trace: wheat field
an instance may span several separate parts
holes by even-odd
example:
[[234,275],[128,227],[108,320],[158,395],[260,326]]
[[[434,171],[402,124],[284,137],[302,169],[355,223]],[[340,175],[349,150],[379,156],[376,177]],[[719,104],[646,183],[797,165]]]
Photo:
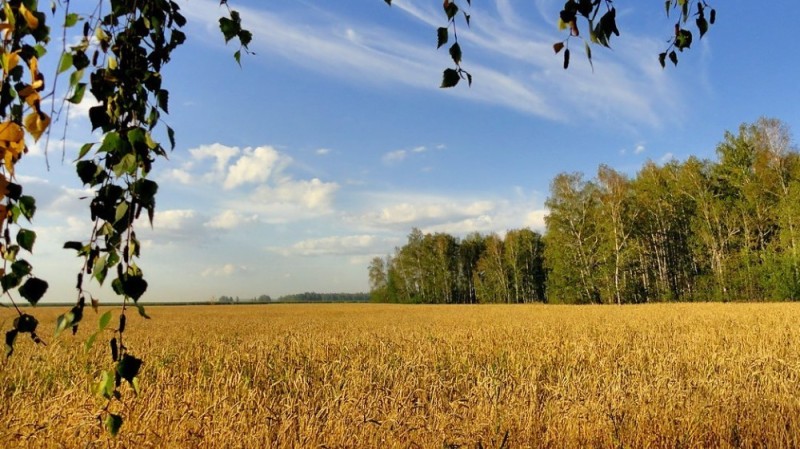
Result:
[[[576,448],[800,447],[800,304],[699,304],[624,306],[466,306],[328,305],[193,306],[148,308],[153,320],[129,319],[125,336],[127,348],[144,360],[139,397],[123,384],[124,405],[115,407],[126,419],[118,437],[111,438],[96,418],[106,403],[93,392],[100,371],[112,366],[105,338],[85,354],[82,346],[98,319],[91,311],[77,335],[46,336],[47,347],[35,346],[28,338],[19,338],[14,356],[2,362],[0,373],[0,447],[133,448],[385,448]],[[35,311],[45,329],[51,327],[60,309],[44,308]],[[3,308],[0,321],[8,328],[14,311]]]

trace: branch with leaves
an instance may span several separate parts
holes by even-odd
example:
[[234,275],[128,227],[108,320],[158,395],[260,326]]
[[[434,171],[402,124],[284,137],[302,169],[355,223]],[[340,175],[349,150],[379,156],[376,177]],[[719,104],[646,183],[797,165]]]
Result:
[[0,284],[3,293],[10,301],[18,315],[5,336],[6,354],[11,356],[18,334],[28,334],[35,343],[45,344],[37,334],[38,322],[35,317],[20,310],[14,292],[35,306],[48,290],[48,282],[34,276],[32,265],[21,256],[25,253],[32,253],[36,238],[35,232],[22,226],[22,218],[29,222],[33,219],[36,209],[36,203],[33,197],[22,194],[24,188],[16,182],[15,166],[27,151],[26,138],[38,141],[49,127],[52,119],[42,109],[42,93],[45,88],[45,78],[39,71],[39,58],[45,54],[45,46],[50,39],[49,29],[46,25],[45,15],[36,8],[35,2],[3,1],[0,10],[0,66],[2,73],[0,84],[0,196],[0,254],[2,261],[0,272]]

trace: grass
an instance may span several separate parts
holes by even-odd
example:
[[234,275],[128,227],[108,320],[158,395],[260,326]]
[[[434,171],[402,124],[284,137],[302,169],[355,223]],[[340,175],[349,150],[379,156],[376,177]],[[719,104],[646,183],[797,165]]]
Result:
[[[130,317],[125,339],[129,349],[146,361],[141,376],[142,394],[137,398],[123,385],[125,423],[117,439],[107,437],[96,418],[104,403],[92,393],[99,371],[111,367],[107,347],[101,339],[87,355],[81,347],[97,321],[92,313],[76,338],[65,334],[41,348],[21,336],[15,354],[0,367],[0,447],[418,447],[423,448],[622,447],[800,447],[800,304],[696,304],[625,306],[429,306],[312,304],[308,305],[150,307],[151,321]],[[59,310],[37,310],[42,326],[50,326]],[[12,313],[5,309],[0,317],[9,327]]]

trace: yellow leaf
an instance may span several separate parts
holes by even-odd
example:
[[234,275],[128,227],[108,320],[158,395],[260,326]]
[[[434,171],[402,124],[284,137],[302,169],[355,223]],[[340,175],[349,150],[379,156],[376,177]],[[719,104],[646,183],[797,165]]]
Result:
[[24,4],[20,4],[19,10],[24,19],[31,30],[33,30],[37,28],[39,24],[38,18],[29,10],[27,8]]
[[24,137],[24,132],[22,128],[18,124],[11,121],[7,121],[0,124],[0,147],[4,147],[7,146],[7,143],[19,143],[23,141]]
[[38,141],[41,136],[48,127],[50,123],[50,117],[46,114],[33,111],[25,117],[24,122],[25,127],[34,139],[34,141]]
[[2,66],[6,73],[10,72],[13,69],[17,66],[19,62],[19,58],[18,51],[10,53],[2,53]]
[[3,157],[6,169],[11,176],[15,175],[14,174],[14,166],[15,160],[14,156],[10,151],[6,151],[5,153],[4,151]]

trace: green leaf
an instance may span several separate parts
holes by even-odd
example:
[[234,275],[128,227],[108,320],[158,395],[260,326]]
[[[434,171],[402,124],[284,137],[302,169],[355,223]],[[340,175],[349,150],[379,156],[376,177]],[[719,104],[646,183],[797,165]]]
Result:
[[235,37],[236,37],[241,28],[240,29],[240,24],[233,20],[222,16],[219,20],[220,29],[223,34],[226,43]]
[[78,156],[76,160],[79,160],[83,158],[91,149],[94,145],[94,143],[87,143],[82,146],[79,151]]
[[93,275],[97,280],[100,285],[104,285],[103,284],[108,272],[108,268],[106,260],[106,256],[98,257],[95,261],[92,271]]
[[129,146],[128,142],[123,139],[119,133],[115,132],[108,132],[104,137],[101,145],[98,150],[98,152],[110,152],[120,150],[126,152]]
[[30,277],[26,281],[18,290],[19,294],[31,304],[36,305],[46,292],[48,288],[48,283],[40,278]]
[[12,272],[4,275],[0,278],[0,286],[2,286],[3,292],[10,290],[17,287],[21,283],[21,278]]
[[437,48],[439,48],[443,45],[447,43],[448,39],[448,29],[445,27],[439,27],[437,30]]
[[460,46],[457,41],[450,47],[449,52],[452,58],[456,65],[459,65],[461,61],[462,56],[462,52],[460,48]]
[[130,355],[126,353],[121,358],[117,364],[116,370],[120,377],[130,383],[132,383],[134,379],[138,374],[142,364],[142,360]]
[[103,330],[109,325],[112,318],[112,310],[111,312],[110,310],[106,312],[99,318],[98,323],[98,328],[101,332]]
[[458,6],[453,2],[451,1],[445,1],[444,5],[444,9],[446,13],[448,20],[452,20],[458,12],[459,10]]
[[91,334],[87,339],[84,344],[84,353],[88,353],[91,348],[96,340],[99,334],[99,331]]
[[238,50],[234,52],[233,56],[238,65],[241,67],[241,52],[242,51]]
[[57,74],[60,74],[68,70],[72,67],[73,61],[72,53],[64,52],[61,56],[58,67]]
[[127,135],[127,139],[131,146],[135,149],[139,150],[140,148],[147,147],[147,133],[143,128],[139,127],[135,127],[128,131]]
[[659,62],[663,69],[664,67],[665,69],[665,63],[667,55],[666,51],[662,53],[660,53],[658,58],[659,60]]
[[34,333],[38,326],[38,320],[31,315],[27,314],[23,314],[14,319],[14,329],[21,333]]
[[140,275],[136,276],[131,275],[127,275],[123,278],[122,285],[123,294],[134,300],[134,302],[138,301],[147,289],[148,285],[147,281]]
[[28,221],[31,221],[36,211],[36,201],[34,197],[30,196],[21,196],[18,203],[22,214]]
[[680,50],[686,49],[691,47],[692,41],[692,34],[690,30],[680,29],[678,34],[675,40],[675,46]]
[[36,239],[36,234],[34,231],[26,229],[20,229],[16,236],[16,241],[21,247],[31,253]]
[[70,13],[66,15],[64,23],[64,28],[68,28],[74,26],[78,21],[80,17],[77,13]]
[[460,77],[456,69],[449,68],[444,70],[442,84],[439,86],[442,88],[450,88],[456,86],[460,80]]
[[76,241],[69,241],[64,243],[63,248],[64,249],[73,249],[77,251],[81,251],[84,247],[83,243]]
[[80,81],[83,77],[84,70],[77,70],[70,74],[70,87],[75,87]]
[[92,125],[92,131],[99,128],[106,131],[110,123],[110,120],[105,108],[106,107],[100,106],[94,106],[89,109],[89,115],[90,121]]
[[174,150],[176,144],[175,137],[175,133],[173,129],[167,125],[166,129],[167,127],[168,138],[170,142],[171,148],[172,149]]
[[133,174],[138,166],[137,163],[135,154],[131,153],[126,153],[122,158],[119,163],[112,168],[114,173],[117,177],[121,177],[125,174]]
[[158,91],[156,96],[159,108],[161,108],[164,112],[168,113],[169,93],[167,90],[162,89]]
[[116,437],[123,423],[123,419],[120,415],[109,413],[105,421],[105,425],[107,430],[111,435],[112,437]]
[[704,37],[702,36],[707,32],[709,24],[708,23],[704,17],[701,16],[696,19],[696,23],[699,31],[700,37],[700,38]]
[[72,312],[67,312],[69,313],[62,314],[57,317],[56,325],[56,329],[54,335],[56,337],[67,328],[72,327],[73,323],[74,315]]
[[21,259],[12,263],[11,268],[12,272],[14,272],[17,276],[22,277],[26,276],[30,274],[32,270],[32,265],[25,260]]
[[102,396],[107,399],[111,399],[113,395],[114,389],[114,377],[106,370],[101,371],[101,376],[97,386],[97,394]]
[[67,99],[70,103],[77,104],[81,103],[83,99],[86,89],[87,83],[78,83],[75,87],[72,95]]
[[252,34],[249,30],[241,29],[237,34],[238,37],[241,45],[245,48],[249,45],[252,40]]
[[136,303],[137,308],[140,316],[146,319],[151,319],[151,317],[146,313],[145,308],[144,306],[138,303]]
[[676,67],[678,63],[678,58],[676,53],[673,49],[668,55],[671,62],[673,62],[673,63]]

